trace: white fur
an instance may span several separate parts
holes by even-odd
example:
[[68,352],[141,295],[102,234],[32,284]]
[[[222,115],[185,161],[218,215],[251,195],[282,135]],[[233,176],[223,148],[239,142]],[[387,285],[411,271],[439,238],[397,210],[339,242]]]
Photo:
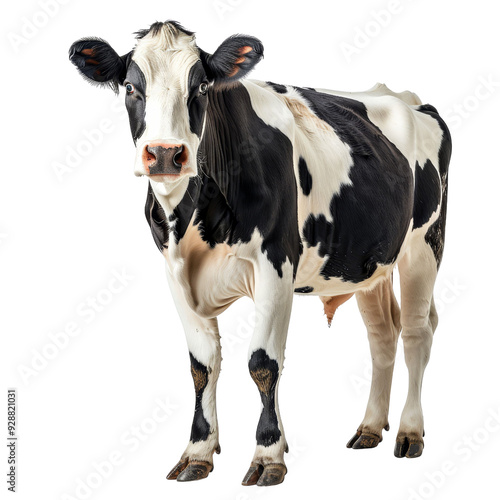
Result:
[[150,143],[157,142],[172,144],[182,144],[188,149],[188,161],[184,168],[188,175],[193,176],[197,174],[197,152],[200,140],[190,129],[187,101],[189,95],[188,80],[190,67],[200,58],[195,44],[194,37],[187,35],[166,23],[156,36],[148,34],[138,42],[132,57],[144,74],[146,81],[146,127],[144,133],[138,140],[135,164],[135,175],[146,175],[142,160],[142,153],[145,146]]

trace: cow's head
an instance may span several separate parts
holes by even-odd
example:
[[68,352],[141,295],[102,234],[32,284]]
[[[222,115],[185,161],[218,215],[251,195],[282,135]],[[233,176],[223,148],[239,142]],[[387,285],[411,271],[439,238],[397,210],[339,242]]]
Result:
[[197,153],[203,133],[209,93],[217,91],[217,87],[228,86],[245,76],[263,56],[263,47],[260,41],[253,37],[236,35],[227,39],[213,54],[209,54],[197,47],[194,35],[175,22],[170,21],[163,23],[154,23],[151,28],[137,33],[137,44],[131,52],[121,56],[104,40],[97,38],[85,38],[77,41],[69,48],[70,59],[90,83],[109,87],[118,93],[119,86],[124,86],[126,93],[126,102],[132,134],[137,150],[135,164],[135,175],[147,175],[159,189],[162,184],[166,190],[183,179],[198,174]]

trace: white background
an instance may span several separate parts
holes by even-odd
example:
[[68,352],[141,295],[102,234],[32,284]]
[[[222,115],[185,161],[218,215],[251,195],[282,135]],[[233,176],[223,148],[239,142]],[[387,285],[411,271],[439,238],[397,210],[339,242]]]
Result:
[[[3,387],[18,387],[18,499],[199,498],[214,499],[357,498],[394,499],[495,497],[498,493],[500,422],[493,424],[492,414],[500,420],[498,298],[498,109],[500,89],[498,17],[487,1],[464,2],[421,0],[338,2],[253,0],[108,2],[91,0],[52,4],[51,16],[44,16],[40,1],[28,0],[11,4],[2,17],[2,123],[3,153],[0,205],[0,259]],[[380,80],[396,91],[410,89],[437,108],[449,123],[455,143],[450,171],[446,249],[436,288],[440,321],[424,382],[425,450],[421,459],[395,459],[393,448],[407,388],[407,372],[400,348],[397,359],[390,412],[391,429],[377,449],[356,451],[344,447],[363,417],[369,389],[370,357],[366,334],[354,299],[340,308],[329,331],[318,297],[295,298],[279,401],[291,452],[286,456],[289,472],[283,485],[267,489],[239,486],[253,455],[260,400],[247,368],[247,350],[253,310],[250,300],[241,300],[220,318],[224,361],[217,394],[222,454],[215,457],[215,470],[206,480],[186,485],[164,479],[187,445],[194,405],[194,393],[184,335],[166,284],[162,261],[143,215],[147,181],[132,176],[134,149],[121,97],[87,85],[66,58],[70,43],[85,35],[105,37],[121,55],[134,47],[132,32],[165,19],[175,19],[196,32],[199,46],[213,52],[226,37],[237,32],[255,35],[265,43],[265,57],[251,77],[275,82],[347,90],[365,90]],[[68,148],[84,150],[86,156],[59,178],[55,166],[67,163]],[[105,290],[114,272],[123,272],[132,277],[121,292],[111,295]],[[74,322],[81,332],[55,351],[53,337]],[[85,313],[89,296],[111,301],[93,317]],[[85,148],[86,134],[104,125],[100,143]],[[170,401],[170,416],[157,424],[152,418],[162,416],[156,398]],[[95,466],[111,457],[122,457],[119,464],[96,473]],[[130,440],[132,431],[142,425],[143,442]],[[5,436],[6,396],[2,396],[2,432]],[[7,448],[2,446],[2,470],[6,472]],[[346,57],[347,43],[358,51]],[[85,494],[82,482],[92,485]],[[2,497],[8,486],[2,479]]]

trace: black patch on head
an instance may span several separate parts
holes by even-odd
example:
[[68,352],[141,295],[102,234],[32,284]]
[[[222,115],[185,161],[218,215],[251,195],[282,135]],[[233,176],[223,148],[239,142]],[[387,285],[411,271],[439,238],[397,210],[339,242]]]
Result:
[[249,370],[252,378],[258,387],[263,407],[256,434],[257,444],[264,446],[270,446],[275,443],[280,439],[281,433],[276,412],[275,392],[276,386],[279,376],[279,367],[277,361],[270,359],[264,349],[259,349],[252,353],[249,363]]
[[111,88],[116,93],[118,93],[118,88],[122,83],[125,76],[129,59],[131,53],[121,56],[103,39],[95,37],[88,37],[79,40],[72,44],[69,50],[69,59],[77,68],[86,81],[94,85]]
[[305,286],[307,287],[295,288],[294,291],[296,293],[303,293],[307,294],[308,293],[312,293],[314,290],[314,288],[309,286]]
[[413,216],[414,220],[413,230],[424,225],[430,218],[438,206],[441,198],[441,189],[440,180],[436,169],[430,160],[427,161],[422,169],[417,161],[415,171],[415,192]]
[[310,194],[312,187],[312,177],[308,169],[307,164],[304,158],[300,156],[298,165],[300,185],[304,195],[308,196]]
[[169,20],[165,22],[156,22],[152,24],[149,28],[140,30],[134,33],[138,40],[143,38],[150,33],[152,36],[156,36],[161,30],[165,24],[169,24],[175,27],[179,31],[189,36],[193,36],[195,32],[192,32],[184,28],[178,21]]
[[448,179],[448,171],[452,148],[451,135],[447,126],[434,107],[428,104],[419,106],[418,111],[427,114],[435,119],[438,123],[443,133],[438,158],[442,192],[440,212],[439,218],[429,228],[425,236],[425,240],[431,247],[435,256],[438,268],[442,260],[443,251],[444,247],[447,207]]
[[210,426],[203,413],[202,400],[203,394],[208,382],[208,371],[206,366],[201,363],[190,353],[191,366],[191,370],[194,382],[196,398],[195,401],[195,411],[192,426],[190,440],[193,444],[199,441],[204,441],[208,438],[210,431]]
[[274,91],[278,93],[283,94],[287,93],[287,88],[285,85],[274,83],[269,81],[265,82],[272,87]]
[[208,96],[206,95],[200,94],[200,86],[203,82],[207,83],[207,77],[201,61],[197,61],[190,69],[188,80],[189,94],[188,101],[189,119],[191,132],[201,137],[203,126],[203,120],[208,102]]
[[353,162],[349,175],[352,185],[341,185],[340,192],[332,197],[330,204],[330,212],[333,222],[328,221],[324,215],[310,215],[303,225],[303,237],[309,246],[318,248],[318,253],[325,261],[320,274],[326,279],[333,277],[356,283],[361,282],[371,277],[379,264],[390,264],[396,259],[408,228],[413,209],[413,176],[407,160],[403,155],[368,118],[365,105],[355,100],[305,89],[296,88],[310,104],[314,113],[332,127],[343,142],[350,146]]
[[146,127],[145,117],[146,107],[146,82],[144,74],[138,65],[132,60],[131,60],[129,64],[124,83],[131,83],[136,88],[132,94],[126,94],[125,103],[129,116],[129,120],[134,143],[141,137]]
[[169,228],[164,211],[160,204],[157,200],[150,184],[148,182],[148,187],[147,198],[145,208],[145,214],[153,236],[156,245],[161,252],[166,248],[168,248]]

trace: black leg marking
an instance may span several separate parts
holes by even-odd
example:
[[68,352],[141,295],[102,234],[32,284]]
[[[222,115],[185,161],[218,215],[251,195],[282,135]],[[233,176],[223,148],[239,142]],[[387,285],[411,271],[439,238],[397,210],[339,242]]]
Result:
[[275,408],[275,391],[279,373],[279,367],[276,360],[271,360],[263,349],[258,349],[252,355],[249,362],[249,368],[251,376],[258,387],[263,405],[261,416],[258,424],[256,436],[258,445],[269,446],[277,442],[282,434],[279,428],[277,416]]
[[191,371],[194,382],[196,395],[195,410],[190,439],[193,443],[206,440],[208,437],[210,430],[209,424],[203,415],[202,402],[203,393],[208,383],[208,371],[206,366],[197,361],[190,352],[191,366]]
[[296,293],[312,293],[314,290],[314,288],[309,286],[305,286],[307,287],[295,288],[294,291]]

